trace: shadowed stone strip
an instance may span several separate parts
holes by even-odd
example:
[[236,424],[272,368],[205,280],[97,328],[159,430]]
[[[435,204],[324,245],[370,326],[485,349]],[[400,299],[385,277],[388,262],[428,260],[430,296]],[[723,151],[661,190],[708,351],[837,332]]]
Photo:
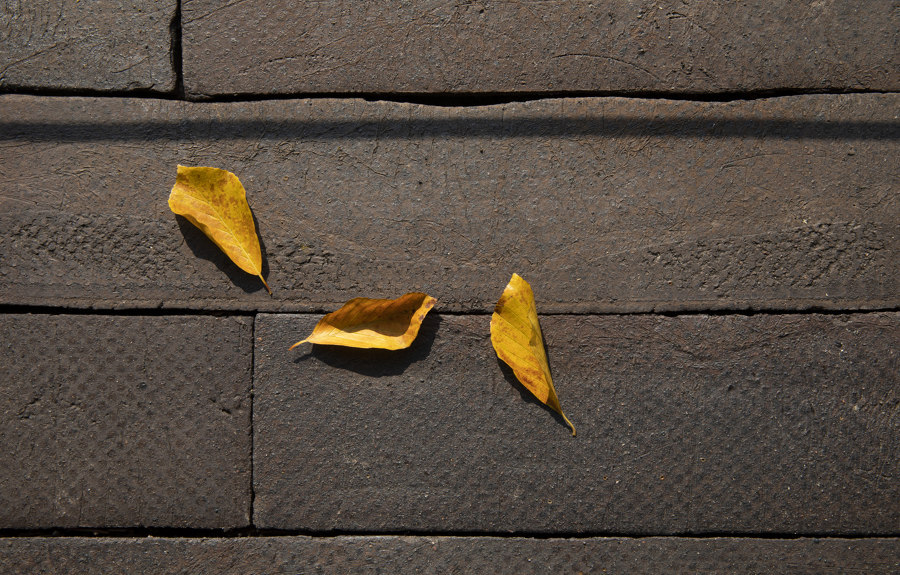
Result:
[[[551,100],[459,109],[355,100],[293,100],[246,103],[197,104],[159,100],[0,97],[0,170],[5,184],[0,199],[0,303],[85,307],[154,307],[280,311],[330,311],[354,296],[393,298],[413,290],[436,296],[440,310],[490,312],[513,271],[531,282],[543,312],[606,312],[761,309],[880,309],[900,306],[900,186],[895,160],[900,154],[899,94],[788,97],[728,103],[602,98]],[[256,278],[237,269],[199,231],[170,212],[166,202],[178,164],[216,166],[236,173],[246,188],[263,244],[264,274],[275,295],[270,298]]]
[[117,575],[128,572],[153,573],[161,575],[244,575],[248,573],[407,574],[487,573],[524,575],[554,573],[618,573],[647,574],[684,572],[727,574],[763,573],[814,574],[858,571],[874,575],[895,573],[900,566],[900,544],[896,538],[775,540],[735,538],[633,538],[549,539],[472,537],[277,537],[198,539],[41,538],[0,539],[0,558],[8,575],[48,574]]
[[862,3],[840,0],[810,3],[766,0],[743,2],[691,3],[675,0],[603,0],[592,2],[555,0],[536,2],[415,0],[408,2],[348,2],[341,0],[302,2],[262,0],[195,0],[183,3],[184,76],[187,93],[197,97],[238,94],[372,93],[448,93],[597,91],[611,93],[653,92],[695,94],[797,90],[826,91],[900,89],[900,68],[897,60],[900,19],[894,1],[881,0]]
[[900,521],[900,457],[900,411],[898,357],[900,313],[840,315],[542,316],[541,321],[555,386],[564,410],[579,431],[573,439],[565,422],[531,397],[499,362],[489,342],[489,316],[428,316],[413,347],[398,353],[316,346],[288,351],[289,346],[310,330],[319,316],[262,314],[257,318],[254,387],[255,526],[319,531],[638,534],[759,533],[802,535],[894,534]]
[[177,7],[177,0],[96,0],[77,2],[66,0],[0,0],[0,89],[54,89],[112,91],[149,90],[156,92],[174,91],[176,78],[173,64],[171,26]]
[[247,526],[250,518],[250,393],[251,321],[245,318],[30,315],[3,315],[0,321],[0,346],[6,358],[0,364],[0,434],[4,446],[0,455],[0,528],[111,527],[167,527],[222,528]]

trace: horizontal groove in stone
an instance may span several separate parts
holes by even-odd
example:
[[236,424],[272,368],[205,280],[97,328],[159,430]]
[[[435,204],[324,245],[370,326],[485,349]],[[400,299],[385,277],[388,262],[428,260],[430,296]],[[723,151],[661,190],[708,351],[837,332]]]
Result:
[[0,561],[8,575],[54,574],[110,575],[128,572],[155,573],[161,575],[244,575],[248,573],[407,574],[487,573],[519,575],[554,573],[641,573],[680,572],[729,574],[764,573],[814,574],[858,571],[875,575],[895,573],[900,566],[900,541],[894,538],[861,540],[831,539],[765,540],[739,538],[701,539],[679,538],[600,538],[583,540],[508,538],[407,537],[360,537],[322,538],[296,537],[283,538],[181,539],[146,539],[64,538],[0,539]]
[[173,68],[171,26],[176,14],[177,0],[105,0],[85,2],[74,2],[67,0],[0,1],[0,22],[4,23],[0,35],[0,91],[15,90],[85,90],[119,92],[136,90],[148,93],[171,92],[175,87],[175,73]]
[[289,352],[288,348],[311,332],[317,317],[261,314],[257,317],[254,386],[254,525],[259,528],[365,532],[629,533],[634,534],[748,533],[858,535],[895,532],[900,518],[897,445],[900,434],[897,361],[900,313],[834,315],[542,317],[541,321],[555,384],[563,409],[579,431],[574,439],[564,422],[530,398],[496,357],[489,341],[489,317],[429,315],[415,344],[401,353],[304,345]]
[[0,435],[4,440],[0,459],[0,528],[157,527],[226,528],[250,525],[250,404],[252,319],[229,317],[137,317],[6,314],[0,316],[0,346],[6,359],[0,365]]
[[337,0],[298,2],[263,0],[194,0],[183,5],[184,80],[187,94],[196,97],[233,94],[392,92],[447,93],[481,91],[510,92],[524,91],[687,92],[709,93],[789,89],[836,90],[851,89],[900,90],[896,50],[899,30],[895,5],[888,0],[877,0],[863,4],[843,0],[813,4],[777,0],[692,4],[671,0],[603,0],[596,2],[477,2],[449,3],[438,0],[418,0],[401,3],[348,3]]
[[[318,311],[331,309],[353,296],[392,297],[417,289],[438,297],[440,310],[488,313],[514,270],[533,283],[542,313],[674,312],[716,310],[884,309],[900,306],[900,221],[895,164],[900,136],[896,115],[900,95],[858,94],[783,98],[748,102],[708,103],[611,98],[551,100],[462,109],[330,99],[209,104],[139,99],[0,97],[0,169],[7,179],[0,203],[0,304],[86,308],[181,308],[256,311]],[[226,167],[242,178],[259,225],[273,298],[266,295],[258,280],[238,270],[192,226],[170,214],[166,202],[177,164]]]

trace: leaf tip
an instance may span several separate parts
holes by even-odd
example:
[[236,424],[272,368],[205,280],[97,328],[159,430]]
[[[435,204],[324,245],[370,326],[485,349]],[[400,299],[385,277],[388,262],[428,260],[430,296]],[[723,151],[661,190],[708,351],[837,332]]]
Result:
[[274,295],[273,294],[273,293],[262,274],[260,273],[258,276],[264,285],[270,296]]
[[576,431],[575,427],[569,419],[561,412],[560,413],[560,414],[571,429],[572,431],[572,436],[575,437],[576,435]]
[[303,340],[302,340],[292,345],[289,349],[289,351],[292,350],[300,345],[309,341],[308,338]]

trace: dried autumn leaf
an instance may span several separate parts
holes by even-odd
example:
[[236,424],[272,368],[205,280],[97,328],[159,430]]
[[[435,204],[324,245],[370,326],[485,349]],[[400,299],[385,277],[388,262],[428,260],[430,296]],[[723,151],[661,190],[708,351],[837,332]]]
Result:
[[317,344],[336,345],[360,348],[377,348],[393,350],[408,348],[415,339],[422,323],[429,310],[435,305],[436,299],[423,293],[414,292],[406,294],[396,299],[353,298],[337,311],[328,314],[320,320],[309,337],[293,345],[290,350],[306,342]]
[[246,192],[236,175],[225,170],[209,167],[189,167],[178,165],[176,180],[168,201],[170,208],[175,214],[183,216],[202,231],[241,269],[260,278],[268,292],[272,293],[262,275],[262,263],[261,250],[252,214],[246,199]]
[[532,289],[530,285],[517,274],[513,274],[495,308],[491,322],[491,341],[497,354],[513,371],[518,379],[535,397],[562,416],[571,428],[573,437],[576,433],[574,426],[563,413],[553,384],[545,351]]

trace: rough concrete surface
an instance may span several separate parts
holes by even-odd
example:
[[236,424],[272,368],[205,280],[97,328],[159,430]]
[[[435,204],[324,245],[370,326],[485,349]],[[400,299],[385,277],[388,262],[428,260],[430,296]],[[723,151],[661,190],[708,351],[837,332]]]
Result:
[[900,402],[900,313],[721,316],[543,316],[541,321],[555,384],[563,409],[579,433],[573,438],[563,421],[527,395],[498,361],[489,341],[489,316],[444,316],[431,312],[412,348],[398,352],[310,346],[287,350],[310,332],[319,316],[262,314],[257,317],[254,386],[254,522],[260,528],[367,532],[609,534],[896,534],[900,519]]
[[892,0],[795,2],[788,0],[756,0],[741,2],[686,2],[682,0],[601,0],[592,2],[560,0],[535,2],[418,0],[406,2],[350,2],[343,0],[304,2],[261,0],[191,0],[183,3],[184,82],[188,94],[197,97],[226,94],[531,92],[566,91],[711,93],[780,90],[900,90],[900,63],[897,58],[900,35],[900,14]]
[[90,316],[5,314],[0,321],[0,349],[5,357],[0,366],[0,528],[133,527],[237,527],[249,524],[250,496],[250,370],[252,322],[247,318]]
[[175,89],[176,77],[172,51],[173,39],[170,28],[176,14],[177,0],[93,0],[80,2],[68,0],[0,0],[0,89],[55,89],[109,91],[146,90],[157,92],[169,92]]
[[[301,311],[331,310],[353,296],[394,297],[414,289],[438,297],[440,310],[490,311],[513,271],[531,281],[546,312],[614,312],[731,309],[874,309],[900,306],[900,201],[896,160],[900,155],[899,94],[791,96],[725,103],[611,98],[563,99],[455,109],[409,104],[326,99],[207,104],[139,99],[0,97],[0,258],[0,303],[108,308],[143,307]],[[269,298],[258,279],[237,269],[199,231],[170,213],[166,202],[178,164],[225,167],[241,177],[257,220],[264,251],[264,272],[276,295]]]
[[629,539],[617,538],[551,539],[471,537],[388,537],[277,537],[210,539],[178,539],[40,538],[0,539],[0,561],[9,575],[55,574],[110,575],[128,572],[167,575],[245,575],[249,573],[280,575],[303,573],[344,574],[435,574],[484,573],[517,575],[574,573],[643,574],[672,573],[763,574],[812,574],[854,572],[889,575],[900,569],[900,544],[897,539],[796,539],[792,540],[656,538]]

